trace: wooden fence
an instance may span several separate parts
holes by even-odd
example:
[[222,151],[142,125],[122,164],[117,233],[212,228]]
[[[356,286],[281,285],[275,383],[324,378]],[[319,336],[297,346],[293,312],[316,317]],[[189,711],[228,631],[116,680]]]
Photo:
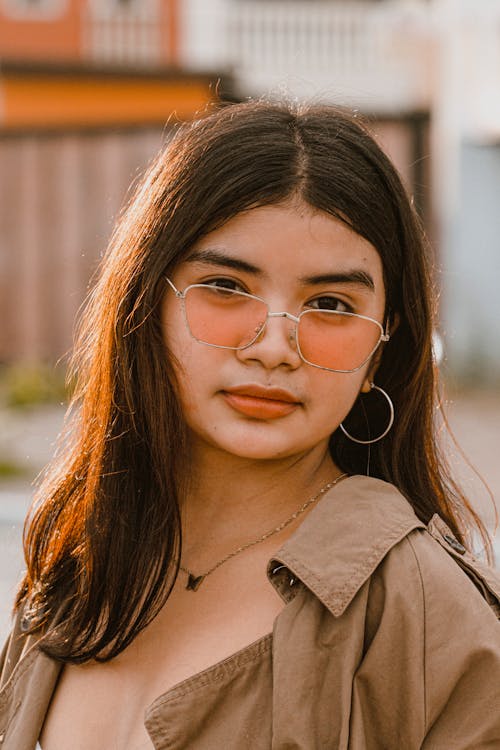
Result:
[[162,132],[158,129],[120,132],[3,135],[0,141],[0,362],[50,360],[62,356],[71,346],[75,316],[85,296],[90,278],[107,243],[114,219],[120,210],[130,184],[139,174],[161,143]]

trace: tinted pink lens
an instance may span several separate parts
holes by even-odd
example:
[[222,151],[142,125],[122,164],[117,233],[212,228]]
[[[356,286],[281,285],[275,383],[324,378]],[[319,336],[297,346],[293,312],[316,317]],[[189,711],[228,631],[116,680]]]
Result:
[[188,289],[184,302],[188,325],[192,334],[198,341],[217,346],[226,347],[237,349],[242,348],[254,340],[264,325],[267,318],[267,307],[264,302],[248,295],[219,287],[209,286],[195,286]]
[[368,359],[375,349],[381,337],[381,329],[376,322],[348,313],[310,310],[302,314],[298,326],[298,343],[303,357],[310,363],[333,370],[350,371],[357,369]]

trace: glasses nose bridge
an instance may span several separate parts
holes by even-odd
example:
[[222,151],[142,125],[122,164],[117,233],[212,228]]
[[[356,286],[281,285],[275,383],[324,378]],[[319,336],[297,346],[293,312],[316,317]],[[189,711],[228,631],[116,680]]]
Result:
[[282,311],[274,312],[269,311],[267,317],[268,319],[274,317],[278,317],[285,318],[289,320],[290,320],[296,324],[299,322],[299,317],[297,317],[286,311]]
[[295,316],[287,311],[276,311],[276,312],[268,310],[268,315],[267,313],[265,324],[261,330],[261,335],[266,327],[267,329],[267,324],[270,318],[283,318],[290,321],[294,324],[293,330],[290,331],[288,337],[290,341],[296,341],[297,337],[297,326],[299,322],[299,317]]

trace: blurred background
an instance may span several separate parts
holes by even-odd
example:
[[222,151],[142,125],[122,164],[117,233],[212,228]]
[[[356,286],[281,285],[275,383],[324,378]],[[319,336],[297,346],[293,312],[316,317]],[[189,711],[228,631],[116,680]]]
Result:
[[[231,102],[262,95],[334,101],[357,109],[397,166],[421,216],[435,252],[435,282],[440,291],[440,341],[448,416],[460,446],[498,499],[500,487],[500,0],[136,0],[0,0],[0,637],[6,632],[13,593],[22,568],[21,537],[22,519],[31,500],[33,480],[52,453],[65,409],[64,369],[76,316],[129,189],[177,122],[192,118],[214,100]],[[449,460],[489,528],[494,532],[494,510],[488,491],[456,446],[448,440]],[[496,554],[500,564],[500,536],[496,537]]]

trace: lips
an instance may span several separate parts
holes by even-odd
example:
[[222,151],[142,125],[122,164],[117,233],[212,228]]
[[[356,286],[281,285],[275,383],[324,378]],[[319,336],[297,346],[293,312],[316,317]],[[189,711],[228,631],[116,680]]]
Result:
[[227,404],[236,411],[246,416],[258,419],[276,419],[288,415],[300,406],[301,402],[291,393],[283,389],[272,387],[266,387],[255,384],[249,384],[227,389],[221,392]]

